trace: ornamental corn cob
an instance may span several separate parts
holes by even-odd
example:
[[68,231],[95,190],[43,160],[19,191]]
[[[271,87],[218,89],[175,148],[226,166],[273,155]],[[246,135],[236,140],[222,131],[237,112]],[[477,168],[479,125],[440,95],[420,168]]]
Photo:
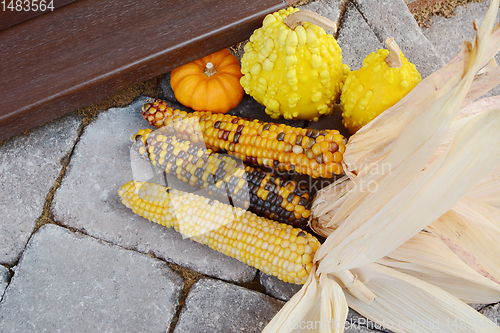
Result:
[[335,174],[341,174],[343,170],[342,166],[343,154],[345,150],[344,137],[336,130],[321,130],[293,127],[282,124],[267,123],[256,120],[250,120],[226,114],[213,114],[209,112],[197,112],[189,113],[168,107],[164,101],[158,99],[144,104],[141,111],[144,118],[153,126],[159,128],[165,126],[173,127],[173,131],[180,137],[187,139],[195,143],[202,142],[215,151],[222,149],[248,163],[266,165],[281,170],[290,170],[313,177],[331,178]]
[[306,227],[310,214],[311,202],[309,193],[299,187],[296,181],[288,181],[281,177],[250,166],[243,166],[230,156],[223,156],[203,147],[197,147],[190,142],[167,134],[167,127],[154,131],[147,129],[141,130],[133,137],[134,147],[142,157],[149,159],[153,165],[163,170],[168,174],[174,174],[179,179],[191,185],[207,189],[211,195],[221,198],[225,198],[229,195],[233,205],[249,210],[259,215],[284,223],[303,228]]
[[184,235],[196,241],[257,268],[268,274],[276,276],[286,282],[304,284],[312,267],[312,257],[321,244],[314,236],[297,228],[260,217],[250,212],[237,208],[193,194],[170,189],[156,184],[131,181],[121,187],[118,192],[124,204],[138,214],[152,221],[168,227],[173,227]]

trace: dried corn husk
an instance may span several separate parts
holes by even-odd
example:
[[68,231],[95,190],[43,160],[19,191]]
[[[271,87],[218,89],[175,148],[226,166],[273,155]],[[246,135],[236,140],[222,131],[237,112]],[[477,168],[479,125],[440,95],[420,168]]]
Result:
[[[276,333],[287,332],[309,332],[308,323],[321,323],[329,321],[344,323],[347,317],[348,307],[344,292],[338,283],[334,280],[323,274],[319,279],[315,273],[315,266],[304,285],[284,306],[280,311],[278,316],[274,317],[263,331]],[[322,325],[316,325],[315,330],[321,333],[338,333],[343,332],[343,325],[339,327],[326,327]]]
[[468,197],[490,205],[500,209],[500,164],[496,168],[485,177],[468,193]]
[[372,321],[395,332],[422,333],[477,332],[500,332],[500,327],[457,298],[446,292],[442,289],[432,284],[415,277],[402,273],[390,268],[374,263],[353,271],[377,297],[369,306],[346,293],[346,297],[349,306]]
[[[379,181],[379,190],[368,195],[344,220],[333,218],[338,227],[327,239],[316,254],[316,260],[323,260],[318,267],[318,272],[332,272],[360,267],[373,262],[389,253],[449,210],[500,162],[500,109],[491,111],[476,117],[459,131],[449,150],[424,170],[413,176],[414,180],[394,196],[390,184],[396,176],[408,174],[403,170],[396,170],[390,175]],[[380,197],[388,197],[387,202],[381,202]],[[345,204],[350,197],[350,193],[346,193],[347,198]],[[365,211],[371,212],[365,215]]]
[[500,297],[500,284],[497,283],[483,276],[471,268],[463,261],[451,250],[447,246],[442,240],[435,235],[429,232],[420,232],[389,255],[377,261],[378,263],[427,282],[437,286],[463,301],[467,303],[474,303],[487,304],[496,302]]
[[445,244],[466,263],[476,271],[495,282],[500,283],[500,241],[500,232],[480,227],[462,215],[452,210],[450,210],[431,225],[427,229],[442,239]]
[[[500,74],[492,65],[483,70],[488,76],[475,75],[500,49],[500,27],[492,28],[498,7],[498,0],[493,0],[473,43],[464,43],[463,51],[444,67],[424,80],[402,100],[351,137],[344,156],[348,176],[319,192],[313,207],[314,230],[328,237],[314,257],[315,272],[302,289],[306,291],[314,284],[315,296],[327,297],[327,301],[315,299],[315,303],[334,304],[333,299],[339,299],[338,288],[331,288],[332,293],[322,293],[321,281],[334,282],[344,289],[346,299],[349,305],[373,321],[399,323],[408,321],[438,323],[436,328],[386,326],[397,332],[451,332],[446,323],[467,318],[479,326],[466,325],[453,330],[459,332],[500,332],[500,328],[468,306],[456,296],[468,301],[499,300],[498,284],[485,273],[495,274],[494,262],[481,262],[484,272],[464,263],[463,259],[445,239],[449,231],[437,220],[444,214],[453,213],[453,229],[462,215],[451,209],[461,209],[459,202],[500,164],[500,108],[482,109],[476,114],[469,110],[464,117],[458,114],[459,108],[470,105],[472,101],[490,88]],[[328,319],[327,311],[321,312],[321,316],[310,316],[312,304],[306,304],[303,298],[295,298],[294,302],[285,306],[263,332],[290,332],[289,320],[297,319],[289,314],[301,314],[301,320]],[[442,251],[434,256],[424,251],[419,255],[422,243],[432,243]],[[433,234],[430,239],[417,236],[426,226]],[[450,279],[452,283],[448,286],[438,283],[439,277]],[[351,284],[345,284],[339,277],[354,276]],[[448,260],[456,265],[451,267],[439,264]],[[466,252],[472,254],[481,248],[468,248]],[[477,220],[487,224],[484,214]],[[341,318],[336,313],[330,313],[330,317]],[[367,184],[376,184],[375,192]],[[333,328],[325,328],[324,332],[334,332]],[[459,244],[459,239],[453,239],[453,244]],[[421,273],[430,274],[422,279]]]

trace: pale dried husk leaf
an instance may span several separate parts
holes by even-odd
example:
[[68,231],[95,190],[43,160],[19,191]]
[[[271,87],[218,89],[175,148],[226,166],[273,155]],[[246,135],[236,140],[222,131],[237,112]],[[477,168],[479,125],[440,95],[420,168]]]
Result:
[[[445,213],[451,208],[486,175],[500,162],[500,119],[500,109],[491,111],[476,117],[460,130],[449,150],[427,168],[416,175],[411,183],[390,199],[387,204],[380,204],[379,197],[391,193],[389,185],[394,181],[394,175],[397,171],[381,180],[379,190],[372,193],[363,200],[327,239],[316,254],[316,259],[323,259],[318,268],[319,273],[350,269],[364,266],[386,255]],[[374,206],[378,208],[376,212],[366,214],[363,212],[373,210]],[[404,171],[399,175],[407,175]]]
[[442,240],[433,234],[428,232],[420,232],[390,254],[377,262],[381,264],[435,285],[463,301],[467,303],[473,303],[488,304],[500,301],[500,284],[497,283],[481,275],[470,267],[453,252],[447,246]]
[[[390,150],[379,163],[366,169],[361,169],[358,175],[352,181],[355,186],[343,196],[343,203],[337,209],[331,221],[323,221],[318,217],[319,222],[315,229],[321,233],[321,224],[328,228],[335,224],[337,229],[331,234],[316,254],[316,260],[324,259],[318,268],[318,273],[344,270],[364,266],[386,255],[448,210],[478,182],[495,165],[499,164],[499,153],[495,146],[500,140],[497,114],[493,111],[471,120],[468,125],[461,129],[449,151],[424,170],[427,164],[443,141],[454,117],[474,78],[475,73],[480,69],[480,60],[486,51],[488,38],[492,28],[497,9],[493,2],[479,31],[474,45],[464,43],[463,57],[466,74],[456,87],[444,95],[407,125],[405,129],[393,143]],[[378,185],[376,191],[370,191],[362,187],[362,183]],[[377,167],[385,164],[390,166],[389,171],[382,169],[372,172]],[[416,218],[421,212],[425,212],[425,218]],[[477,155],[473,160],[469,159],[472,154]],[[428,100],[425,95],[419,98]],[[315,206],[312,213],[316,215]],[[401,220],[407,227],[403,226]]]
[[466,124],[475,117],[479,115],[494,109],[500,105],[500,96],[495,96],[493,97],[488,97],[468,105],[458,111],[454,118],[452,122],[445,138],[442,143],[436,151],[433,157],[428,163],[431,163],[440,156],[447,151],[457,132]]
[[348,294],[346,296],[349,306],[372,321],[381,325],[395,332],[416,333],[440,333],[458,332],[491,333],[500,332],[500,327],[457,298],[438,287],[415,277],[405,274],[379,264],[371,264],[353,271],[368,288],[378,296],[369,306]]
[[[344,292],[337,282],[333,279],[328,278],[326,274],[317,279],[314,266],[313,269],[304,285],[283,307],[265,328],[262,333],[308,332],[310,332],[307,325],[310,323],[320,323],[329,322],[342,323],[342,325],[331,325],[325,326],[321,324],[318,328],[320,333],[339,333],[343,332],[343,325],[347,319],[348,307]],[[319,332],[316,328],[313,332]]]
[[448,247],[469,266],[482,275],[495,282],[500,283],[500,241],[500,232],[496,232],[491,229],[482,228],[457,212],[450,210],[431,225],[426,228],[444,241]]
[[495,169],[482,179],[480,181],[467,195],[469,198],[477,200],[497,208],[500,209],[500,164]]
[[479,200],[473,199],[469,196],[470,191],[467,196],[461,199],[451,210],[461,215],[465,218],[471,223],[473,223],[477,226],[485,230],[490,230],[494,232],[500,232],[500,209],[487,203],[485,203]]

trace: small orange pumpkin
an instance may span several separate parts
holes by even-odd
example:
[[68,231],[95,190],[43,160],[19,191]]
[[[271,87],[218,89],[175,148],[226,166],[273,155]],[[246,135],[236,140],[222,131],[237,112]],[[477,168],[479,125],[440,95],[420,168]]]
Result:
[[244,91],[240,84],[241,72],[239,61],[227,48],[180,67],[172,71],[170,83],[176,97],[179,102],[186,106],[198,111],[208,111],[221,113],[225,113],[237,106],[240,102],[244,94]]

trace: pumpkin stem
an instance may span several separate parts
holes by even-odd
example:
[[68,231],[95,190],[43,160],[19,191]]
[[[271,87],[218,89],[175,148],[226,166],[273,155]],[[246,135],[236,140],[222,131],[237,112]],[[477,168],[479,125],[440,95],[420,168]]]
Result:
[[318,14],[311,11],[304,10],[300,10],[291,14],[282,21],[292,30],[298,26],[303,24],[304,22],[308,22],[316,25],[324,29],[333,32],[331,33],[336,33],[337,29],[337,24],[334,22]]
[[385,59],[386,63],[392,68],[399,68],[403,65],[400,54],[401,54],[401,50],[392,37],[388,37],[385,41],[386,44],[390,52],[388,56]]
[[214,65],[210,62],[209,61],[206,65],[204,72],[204,74],[208,76],[209,77],[217,73],[217,71]]

